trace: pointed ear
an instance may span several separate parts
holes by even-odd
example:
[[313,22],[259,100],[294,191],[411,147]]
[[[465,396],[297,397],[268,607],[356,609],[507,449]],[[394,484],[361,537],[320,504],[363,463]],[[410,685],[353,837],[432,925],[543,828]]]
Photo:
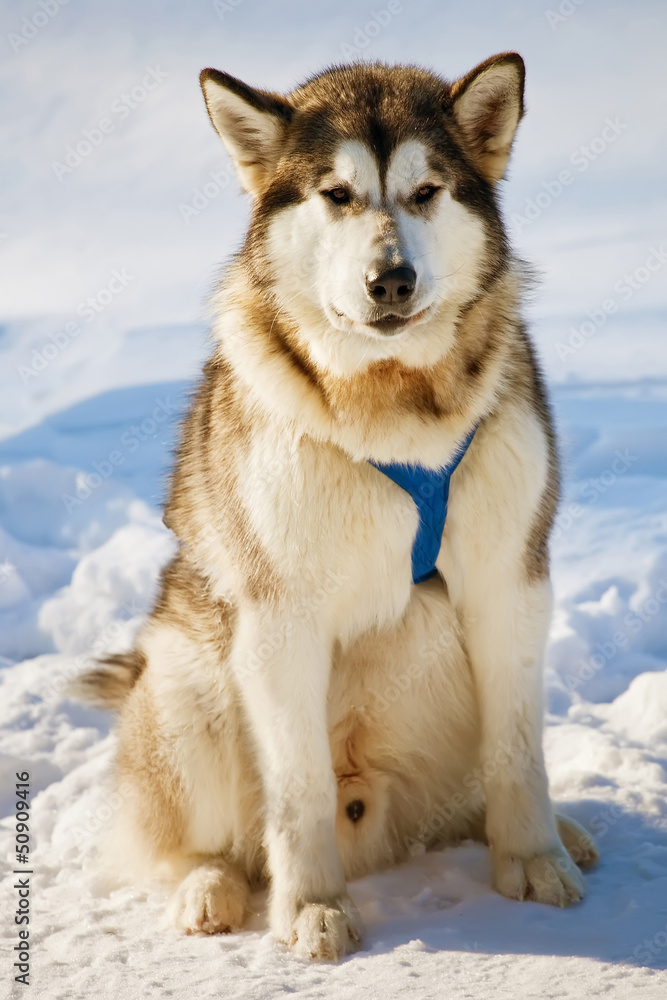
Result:
[[233,161],[242,185],[246,190],[255,195],[265,187],[274,170],[293,110],[288,101],[280,95],[253,89],[227,74],[208,68],[201,72],[200,81],[211,121]]
[[509,52],[495,56],[482,63],[452,86],[451,95],[455,117],[464,134],[469,150],[480,173],[493,184],[504,176],[515,132],[524,111],[523,95],[524,91],[525,68],[522,58],[516,53]]

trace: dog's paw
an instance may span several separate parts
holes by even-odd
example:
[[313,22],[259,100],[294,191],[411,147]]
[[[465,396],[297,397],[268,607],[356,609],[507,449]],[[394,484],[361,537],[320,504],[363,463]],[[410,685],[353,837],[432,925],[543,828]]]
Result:
[[292,951],[299,956],[312,959],[338,961],[345,955],[357,951],[362,933],[362,924],[357,910],[349,897],[345,896],[331,903],[306,903],[299,912],[293,922],[289,945]]
[[530,858],[522,858],[509,853],[493,852],[494,886],[502,895],[519,900],[529,900],[561,907],[566,907],[580,901],[585,894],[584,881],[576,865],[562,846],[558,846]]
[[556,819],[558,831],[563,844],[573,861],[581,868],[587,868],[595,866],[600,858],[595,844],[588,832],[578,823],[573,819],[557,814]]
[[240,929],[243,923],[248,895],[248,884],[243,876],[225,864],[205,864],[193,869],[178,886],[169,903],[168,914],[175,928],[187,934],[202,932],[210,934],[225,933]]

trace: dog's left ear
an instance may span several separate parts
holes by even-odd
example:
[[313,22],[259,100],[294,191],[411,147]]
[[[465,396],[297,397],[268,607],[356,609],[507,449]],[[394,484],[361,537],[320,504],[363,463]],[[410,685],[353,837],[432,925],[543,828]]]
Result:
[[523,59],[516,53],[509,52],[494,56],[482,63],[464,77],[453,84],[450,92],[455,117],[464,135],[468,148],[479,171],[488,181],[495,184],[504,175],[516,129],[523,115],[524,107],[523,97],[524,91],[525,69]]
[[209,68],[201,72],[200,81],[211,121],[233,161],[243,187],[255,196],[265,187],[275,168],[293,110],[288,101],[280,95],[252,88],[228,74]]

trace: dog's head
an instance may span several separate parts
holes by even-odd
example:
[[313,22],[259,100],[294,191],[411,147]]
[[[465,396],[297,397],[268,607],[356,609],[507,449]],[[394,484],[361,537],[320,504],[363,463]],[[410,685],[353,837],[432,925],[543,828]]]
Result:
[[353,371],[362,361],[394,356],[422,364],[431,362],[444,352],[443,317],[455,320],[463,308],[476,300],[507,267],[509,253],[493,189],[506,167],[514,134],[523,112],[524,65],[519,55],[508,53],[491,58],[453,84],[419,68],[361,64],[327,70],[286,96],[250,88],[232,77],[209,68],[200,77],[210,117],[234,162],[242,184],[254,199],[253,217],[244,253],[248,273],[286,319],[305,335],[313,360]]

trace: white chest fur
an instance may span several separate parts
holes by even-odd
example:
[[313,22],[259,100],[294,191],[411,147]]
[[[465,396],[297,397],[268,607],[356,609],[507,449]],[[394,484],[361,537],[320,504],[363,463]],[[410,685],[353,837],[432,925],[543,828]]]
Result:
[[409,599],[411,580],[411,552],[419,517],[414,503],[408,495],[367,462],[354,462],[336,447],[277,432],[256,437],[251,447],[242,492],[254,529],[289,590],[306,610],[324,586],[329,598],[318,611],[341,641],[348,641],[374,625],[388,625],[400,617]]

